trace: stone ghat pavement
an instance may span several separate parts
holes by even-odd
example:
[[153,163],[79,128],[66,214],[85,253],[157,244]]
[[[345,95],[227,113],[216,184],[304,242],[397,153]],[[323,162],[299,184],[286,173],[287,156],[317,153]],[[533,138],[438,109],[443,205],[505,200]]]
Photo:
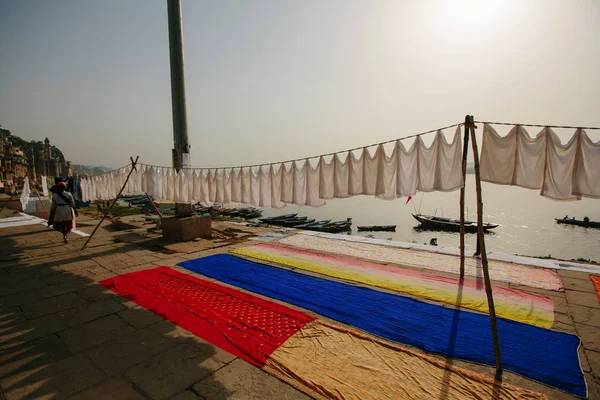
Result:
[[[115,241],[116,233],[109,227],[101,228],[89,247],[83,252],[79,251],[85,239],[74,235],[67,246],[62,243],[60,234],[40,225],[0,229],[0,396],[7,400],[40,398],[107,399],[305,399],[309,397],[275,378],[97,284],[105,278],[164,265],[188,273],[175,265],[179,262],[226,251],[234,247],[255,244],[246,242],[205,250],[190,244],[188,251],[170,254],[132,244]],[[559,271],[567,289],[565,293],[537,292],[553,296],[556,307],[556,329],[578,334],[583,342],[580,353],[591,399],[600,399],[600,307],[587,274]],[[519,386],[546,393],[553,399],[569,399],[573,397],[505,371],[505,380]],[[447,359],[451,363],[493,376],[491,368],[455,360]],[[78,219],[79,229],[89,233],[97,221],[84,217]]]

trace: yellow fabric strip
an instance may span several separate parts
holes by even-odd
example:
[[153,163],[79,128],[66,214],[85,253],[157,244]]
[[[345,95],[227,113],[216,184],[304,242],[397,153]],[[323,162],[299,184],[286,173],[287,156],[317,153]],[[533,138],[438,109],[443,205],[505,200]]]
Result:
[[502,383],[495,384],[493,379],[459,367],[447,365],[441,360],[418,353],[403,346],[395,345],[372,336],[334,324],[321,321],[314,321],[303,328],[272,353],[264,368],[268,372],[291,384],[295,387],[317,398],[324,399],[410,399],[417,400],[444,399],[448,400],[485,399],[528,400],[547,399],[546,395]]
[[[392,290],[431,300],[467,308],[488,314],[487,298],[484,285],[473,279],[464,279],[459,287],[459,278],[448,277],[396,267],[381,265],[352,259],[264,244],[231,250],[230,253],[287,266],[328,276]],[[496,315],[501,317],[545,328],[551,328],[554,321],[554,306],[551,297],[500,286],[493,286]]]

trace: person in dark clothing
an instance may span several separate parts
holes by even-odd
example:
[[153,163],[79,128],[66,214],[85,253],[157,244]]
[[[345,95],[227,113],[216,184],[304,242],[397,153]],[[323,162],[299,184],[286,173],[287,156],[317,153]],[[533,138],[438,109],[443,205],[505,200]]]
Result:
[[54,229],[62,233],[64,243],[68,243],[67,237],[75,225],[75,216],[77,214],[73,197],[66,189],[66,182],[60,182],[52,187],[53,190],[51,211],[48,222],[48,226],[52,225]]

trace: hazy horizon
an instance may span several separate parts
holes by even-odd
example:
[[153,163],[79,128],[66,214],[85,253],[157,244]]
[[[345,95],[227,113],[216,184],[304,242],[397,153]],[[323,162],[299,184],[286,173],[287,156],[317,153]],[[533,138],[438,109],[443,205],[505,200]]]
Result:
[[[272,162],[363,146],[461,122],[467,113],[480,120],[600,127],[600,45],[600,2],[594,1],[383,1],[307,1],[195,2],[182,0],[188,123],[193,167],[212,167]],[[140,155],[140,162],[170,166],[173,147],[166,1],[0,1],[0,125],[26,140],[43,140],[46,136],[75,164],[115,167],[126,164],[131,156]],[[600,140],[600,131],[588,132],[594,141]]]

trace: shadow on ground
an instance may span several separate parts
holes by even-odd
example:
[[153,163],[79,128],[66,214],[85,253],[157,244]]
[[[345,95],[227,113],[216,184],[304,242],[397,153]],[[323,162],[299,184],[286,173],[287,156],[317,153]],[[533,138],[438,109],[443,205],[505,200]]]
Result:
[[184,398],[203,398],[202,391],[209,393],[211,399],[227,399],[230,393],[212,374],[239,360],[134,303],[113,293],[96,282],[129,270],[141,257],[146,264],[153,254],[134,245],[117,245],[104,238],[84,253],[75,250],[83,245],[83,239],[74,237],[67,246],[60,243],[60,235],[39,225],[0,230],[0,338],[0,386],[5,399],[62,398],[141,398],[166,399],[174,396]]

